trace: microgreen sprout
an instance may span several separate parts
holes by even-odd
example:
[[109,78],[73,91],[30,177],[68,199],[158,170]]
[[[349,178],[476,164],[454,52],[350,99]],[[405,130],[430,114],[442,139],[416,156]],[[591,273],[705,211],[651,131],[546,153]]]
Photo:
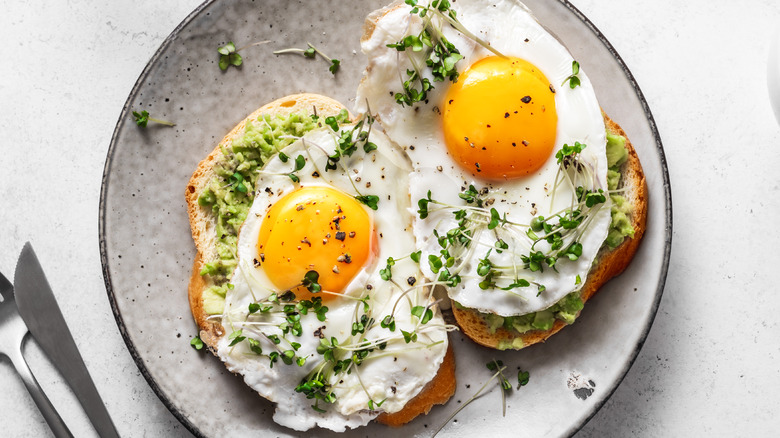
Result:
[[498,373],[499,385],[502,395],[503,417],[506,413],[506,394],[512,390],[512,386],[508,380],[503,374],[503,370],[506,368],[501,360],[496,360],[494,359],[486,364],[486,367],[490,370]]
[[318,271],[310,270],[305,275],[303,279],[301,284],[306,287],[309,292],[314,293],[320,292],[322,290],[321,285],[318,283],[319,277]]
[[[295,160],[295,166],[294,171],[287,175],[292,181],[296,183],[300,181],[299,177],[294,172],[300,171],[305,165],[305,159],[302,155],[298,155]],[[281,159],[284,163],[290,158],[285,155],[286,159]]]
[[527,371],[519,370],[518,373],[518,384],[517,388],[518,390],[523,386],[527,385],[529,381],[530,377],[530,373]]
[[243,58],[238,52],[250,47],[267,43],[271,41],[261,41],[250,44],[237,49],[235,45],[231,40],[226,45],[218,48],[219,60],[218,64],[220,69],[224,71],[231,65],[237,67],[241,66],[243,62]]
[[204,344],[200,337],[196,335],[191,339],[190,344],[195,350],[199,350],[203,349],[204,345]]
[[416,317],[420,320],[420,324],[425,324],[431,320],[433,316],[433,312],[430,307],[422,306],[414,306],[411,310],[411,314]]
[[133,111],[132,113],[135,122],[138,126],[143,128],[147,127],[149,121],[163,125],[168,126],[175,126],[175,124],[168,121],[150,117],[148,111],[142,110],[141,112]]
[[228,340],[230,340],[229,346],[234,346],[240,342],[246,339],[246,338],[243,334],[243,329],[239,329],[234,331],[229,335]]
[[218,48],[218,52],[220,55],[219,62],[219,66],[221,70],[225,70],[231,65],[238,67],[242,64],[243,60],[240,54],[236,50],[235,44],[231,41],[224,46]]
[[565,79],[561,85],[562,86],[569,82],[570,89],[573,89],[581,84],[580,80],[578,76],[580,68],[578,61],[572,61],[572,74]]
[[369,399],[368,404],[368,408],[371,410],[376,410],[376,408],[379,408],[386,400],[387,399],[383,399],[383,400],[379,402],[375,402],[371,399]]
[[355,197],[355,199],[364,204],[373,210],[377,211],[378,207],[379,197],[375,195],[360,195]]
[[[504,378],[502,373],[507,367],[499,364],[492,377],[488,380],[464,403],[449,416],[436,430],[432,436],[433,438],[463,409],[475,400],[485,389],[491,382],[500,376]],[[496,361],[492,361],[487,364],[487,365],[490,370],[490,364]],[[502,397],[505,396],[503,387],[502,385]],[[499,360],[496,364],[500,363]]]
[[337,73],[340,67],[340,60],[329,57],[310,43],[307,42],[308,47],[305,49],[295,48],[291,48],[274,51],[273,53],[278,55],[281,54],[287,54],[294,53],[299,54],[307,58],[312,59],[319,55],[330,63],[329,70],[334,76]]
[[387,260],[387,264],[386,267],[380,270],[380,275],[383,280],[388,281],[392,278],[392,276],[391,267],[395,265],[395,261],[393,257],[389,257]]

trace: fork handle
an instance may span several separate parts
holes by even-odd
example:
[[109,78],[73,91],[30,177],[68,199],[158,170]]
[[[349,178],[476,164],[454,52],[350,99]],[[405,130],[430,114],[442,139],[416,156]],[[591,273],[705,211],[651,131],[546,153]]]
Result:
[[72,438],[73,436],[60,416],[45,394],[30,370],[20,350],[18,351],[13,351],[13,353],[7,354],[23,381],[26,387],[50,428],[56,437]]

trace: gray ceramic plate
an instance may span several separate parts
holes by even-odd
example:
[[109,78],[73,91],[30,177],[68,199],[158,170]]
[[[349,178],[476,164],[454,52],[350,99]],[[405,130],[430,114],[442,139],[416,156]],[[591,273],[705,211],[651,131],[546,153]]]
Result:
[[[271,422],[273,406],[249,390],[239,378],[229,374],[215,357],[191,349],[188,341],[197,332],[189,312],[186,291],[195,250],[191,239],[183,194],[186,183],[197,164],[234,125],[261,104],[290,93],[313,92],[327,94],[350,104],[365,61],[359,51],[359,36],[364,16],[384,1],[227,0],[203,3],[168,37],[146,67],[123,108],[108,152],[101,196],[100,219],[101,254],[106,285],[119,328],[143,375],[164,403],[186,427],[198,436],[295,435]],[[458,389],[448,404],[402,428],[403,436],[428,436],[490,376],[484,364],[490,358],[501,359],[513,369],[520,367],[531,372],[531,383],[509,396],[506,417],[501,417],[501,395],[496,387],[461,412],[444,430],[441,436],[560,436],[573,434],[603,405],[631,366],[651,326],[663,290],[671,243],[671,202],[668,176],[661,142],[647,104],[627,67],[592,23],[566,1],[527,0],[527,4],[587,68],[604,109],[625,128],[636,147],[644,167],[651,196],[647,232],[635,260],[624,274],[610,282],[586,307],[580,319],[547,342],[518,352],[498,352],[478,347],[456,333],[451,337],[456,350]],[[332,78],[324,61],[271,55],[273,49],[305,45],[308,40],[342,61],[342,71]],[[223,72],[218,68],[216,48],[231,40],[240,45],[265,39],[273,42],[243,50],[244,66]],[[145,130],[134,125],[130,112],[143,109],[177,124],[172,128],[151,125]],[[343,435],[397,436],[402,431],[372,424]],[[311,435],[332,435],[319,429]]]

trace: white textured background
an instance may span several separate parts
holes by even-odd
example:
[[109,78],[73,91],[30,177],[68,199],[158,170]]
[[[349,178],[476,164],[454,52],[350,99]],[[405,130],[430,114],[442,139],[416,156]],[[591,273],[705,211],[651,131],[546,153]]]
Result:
[[[774,436],[780,414],[780,327],[777,316],[780,300],[775,281],[780,265],[780,224],[780,133],[767,97],[767,60],[771,37],[780,29],[780,5],[777,1],[671,0],[572,0],[617,49],[641,86],[661,132],[671,177],[674,206],[673,252],[665,292],[653,327],[638,359],[611,399],[577,437]],[[109,306],[101,271],[98,243],[98,206],[101,178],[108,145],[120,111],[136,79],[163,39],[198,5],[199,1],[0,1],[0,271],[12,278],[18,252],[26,240],[32,241],[55,292],[67,289],[78,293],[58,295],[60,306],[122,436],[190,436],[149,389],[126,349]],[[0,359],[0,435],[39,437],[51,433],[7,359]],[[33,344],[26,354],[37,377],[77,437],[94,435],[90,424],[40,352]]]

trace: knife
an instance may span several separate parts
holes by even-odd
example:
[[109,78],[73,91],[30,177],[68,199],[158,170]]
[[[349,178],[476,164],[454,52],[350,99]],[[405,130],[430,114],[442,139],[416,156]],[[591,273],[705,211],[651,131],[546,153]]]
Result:
[[43,271],[30,243],[28,241],[23,248],[16,266],[14,281],[16,301],[20,315],[39,345],[62,375],[77,397],[98,434],[103,438],[119,436],[108,412],[91,378],[63,317]]

